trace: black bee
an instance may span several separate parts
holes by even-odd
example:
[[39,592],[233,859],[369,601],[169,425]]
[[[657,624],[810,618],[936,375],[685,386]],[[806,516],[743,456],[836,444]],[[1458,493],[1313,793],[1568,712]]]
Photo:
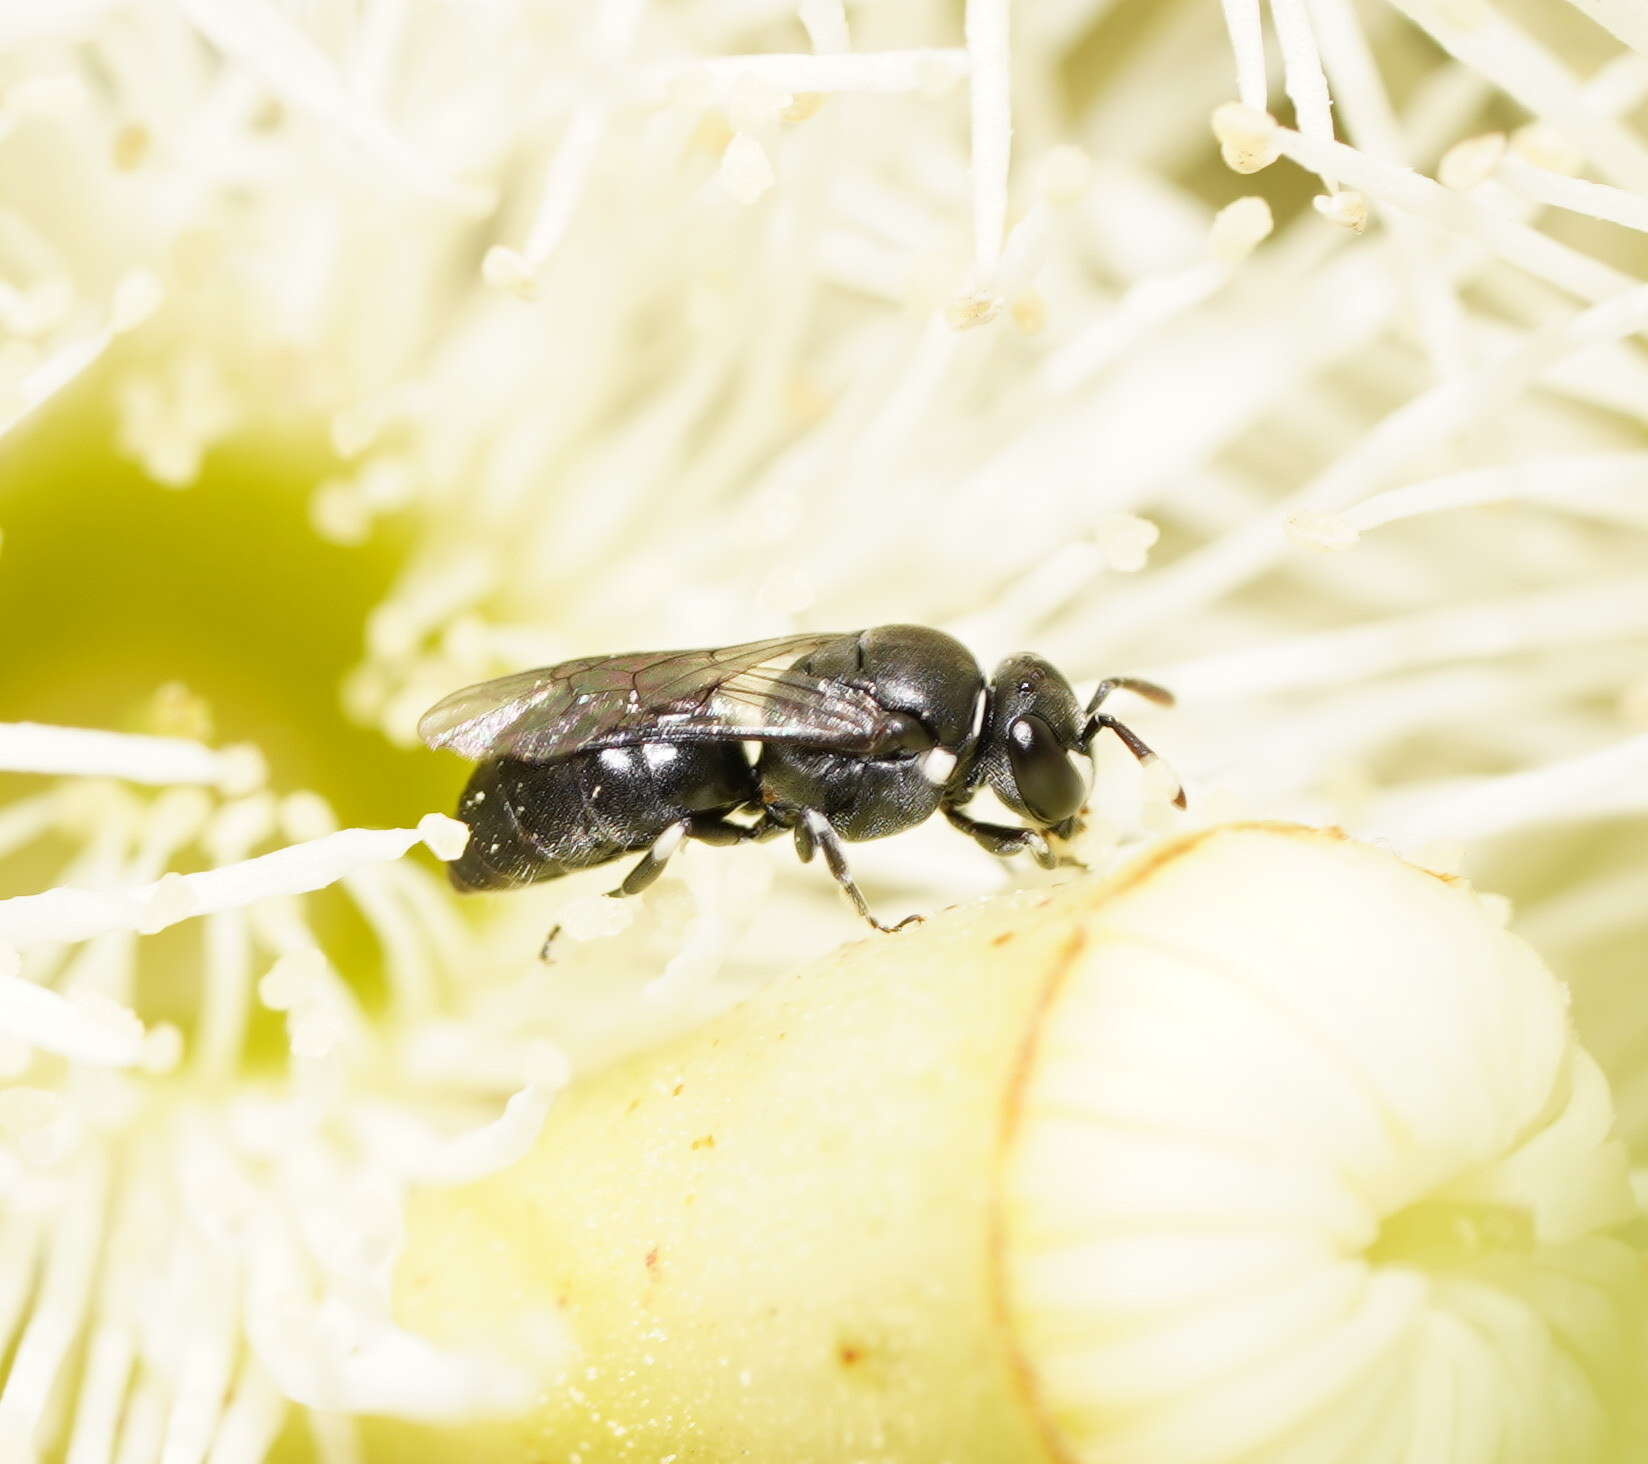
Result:
[[[884,931],[849,873],[842,842],[894,835],[940,811],[953,826],[999,857],[1027,851],[1046,868],[1063,862],[1053,843],[1078,833],[1092,781],[1091,743],[1109,727],[1141,762],[1155,756],[1132,731],[1099,708],[1118,687],[1170,705],[1170,694],[1148,682],[1118,676],[1101,682],[1083,710],[1066,678],[1041,657],[1021,653],[1004,659],[988,684],[971,653],[951,636],[919,625],[889,625],[852,633],[801,634],[717,649],[587,657],[458,690],[431,708],[418,723],[423,741],[479,761],[456,810],[472,834],[465,852],[448,869],[459,890],[498,890],[544,881],[637,851],[643,855],[611,894],[626,897],[647,889],[685,838],[723,846],[792,832],[803,862],[821,849],[829,870],[864,920]],[[986,785],[1023,825],[977,822],[963,808]]]

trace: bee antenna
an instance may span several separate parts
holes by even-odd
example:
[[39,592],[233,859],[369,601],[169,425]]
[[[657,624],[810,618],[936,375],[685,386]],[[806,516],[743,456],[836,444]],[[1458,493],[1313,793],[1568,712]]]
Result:
[[1176,700],[1172,692],[1157,684],[1140,678],[1122,676],[1106,678],[1099,683],[1085,709],[1090,718],[1112,692],[1119,689],[1130,691],[1160,706],[1169,707],[1174,705]]
[[[1113,731],[1142,766],[1148,767],[1160,762],[1158,755],[1124,723],[1106,713],[1091,712],[1077,744],[1083,752],[1087,752],[1093,739],[1099,731],[1107,728]],[[1183,787],[1175,778],[1175,791],[1171,800],[1181,810],[1188,805]],[[1103,697],[1097,696],[1094,704]],[[1101,687],[1101,692],[1108,689]]]

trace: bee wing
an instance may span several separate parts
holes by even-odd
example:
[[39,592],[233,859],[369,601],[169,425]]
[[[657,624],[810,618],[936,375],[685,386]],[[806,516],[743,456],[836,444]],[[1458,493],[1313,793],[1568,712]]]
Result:
[[472,759],[506,756],[544,763],[576,752],[655,741],[778,740],[838,748],[845,752],[870,753],[894,735],[893,715],[868,693],[838,681],[826,681],[791,669],[795,661],[839,637],[839,632],[777,638],[717,649],[636,653],[584,658],[496,679],[457,691],[436,704],[419,720],[418,733],[431,748],[448,748]]

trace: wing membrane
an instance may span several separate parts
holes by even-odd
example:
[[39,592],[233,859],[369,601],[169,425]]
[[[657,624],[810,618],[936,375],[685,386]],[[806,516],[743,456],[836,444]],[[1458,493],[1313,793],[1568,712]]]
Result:
[[472,759],[505,756],[548,762],[578,751],[632,745],[646,741],[780,740],[868,753],[894,734],[889,713],[868,693],[836,681],[824,681],[791,669],[795,661],[841,636],[834,632],[783,637],[716,649],[636,653],[584,658],[500,678],[457,691],[432,707],[419,722],[419,734],[431,748],[448,748]]

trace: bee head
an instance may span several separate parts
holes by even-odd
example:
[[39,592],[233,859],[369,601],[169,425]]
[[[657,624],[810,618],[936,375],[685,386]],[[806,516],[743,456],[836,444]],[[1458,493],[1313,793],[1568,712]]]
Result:
[[1092,785],[1093,772],[1088,747],[1092,734],[1073,690],[1064,676],[1046,660],[1030,653],[1010,656],[997,667],[990,687],[988,716],[981,740],[979,763],[982,777],[1003,804],[1037,826],[1067,838],[1075,834]]

